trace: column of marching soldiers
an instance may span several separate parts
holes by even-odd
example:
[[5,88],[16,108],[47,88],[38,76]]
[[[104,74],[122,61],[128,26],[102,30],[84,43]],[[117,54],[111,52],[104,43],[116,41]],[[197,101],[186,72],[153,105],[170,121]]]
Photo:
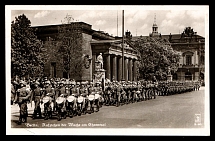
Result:
[[126,81],[112,81],[114,82],[106,81],[105,83],[105,87],[102,87],[101,82],[95,82],[95,83],[86,81],[84,82],[77,82],[74,80],[62,78],[50,78],[50,80],[46,77],[42,78],[25,80],[11,80],[11,104],[18,104],[20,109],[20,113],[19,117],[18,124],[20,124],[27,121],[28,114],[28,110],[27,103],[34,101],[34,109],[32,117],[33,119],[38,118],[43,118],[46,120],[53,116],[57,116],[57,120],[65,119],[67,116],[71,118],[74,116],[80,116],[87,113],[90,114],[96,112],[98,112],[102,105],[111,106],[118,106],[126,104],[149,100],[154,98],[154,99],[158,96],[166,96],[175,94],[179,94],[192,91],[199,90],[201,83],[200,81],[140,81],[134,82]]

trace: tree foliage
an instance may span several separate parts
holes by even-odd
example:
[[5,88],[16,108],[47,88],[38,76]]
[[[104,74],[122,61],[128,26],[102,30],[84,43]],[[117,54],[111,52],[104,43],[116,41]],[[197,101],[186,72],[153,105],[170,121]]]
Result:
[[15,18],[15,19],[11,24],[11,72],[12,76],[18,75],[19,76],[25,76],[27,75],[31,77],[35,76],[39,76],[42,75],[44,66],[46,59],[44,55],[46,54],[41,41],[37,39],[36,35],[34,34],[34,30],[30,27],[31,25],[31,21],[23,14],[21,15]]
[[83,42],[81,28],[79,25],[79,23],[61,22],[63,23],[59,26],[58,27],[58,33],[55,39],[50,41],[51,42],[46,42],[46,46],[53,56],[56,56],[53,58],[57,58],[58,60],[57,59],[58,64],[62,70],[64,72],[67,74],[67,78],[70,78],[78,80],[81,77],[82,73],[83,62],[82,45]]
[[63,67],[64,71],[68,74],[68,78],[70,77],[69,74],[70,74],[72,78],[76,78],[77,76],[81,77],[82,73],[83,58],[82,57],[82,35],[81,30],[78,26],[79,23],[75,23],[71,24],[65,24],[59,28],[58,42],[57,46],[59,47],[58,54],[59,55],[61,56],[61,64]]
[[157,79],[161,80],[165,80],[167,75],[168,68],[170,68],[170,70],[173,74],[177,69],[179,64],[180,54],[180,53],[174,50],[173,49],[170,44],[168,40],[159,38],[147,37],[141,37],[134,41],[131,41],[135,49],[140,53],[140,57],[138,67],[139,69],[140,79],[151,79],[155,75]]

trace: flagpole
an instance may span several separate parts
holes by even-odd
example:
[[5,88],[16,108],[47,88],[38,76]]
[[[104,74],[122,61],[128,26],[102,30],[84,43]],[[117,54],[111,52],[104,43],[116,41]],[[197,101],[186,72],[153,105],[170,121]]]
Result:
[[124,81],[124,10],[122,10],[122,81]]

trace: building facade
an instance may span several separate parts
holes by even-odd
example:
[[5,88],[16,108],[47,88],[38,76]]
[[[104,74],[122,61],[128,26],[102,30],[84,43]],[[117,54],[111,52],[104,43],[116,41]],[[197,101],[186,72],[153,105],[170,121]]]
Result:
[[[97,31],[93,30],[91,25],[83,22],[73,22],[67,25],[52,25],[32,27],[36,29],[36,34],[38,38],[42,40],[46,44],[48,43],[55,44],[51,47],[47,51],[50,57],[45,65],[44,74],[47,76],[52,77],[69,78],[74,79],[78,81],[92,81],[95,77],[95,73],[96,61],[99,54],[102,53],[103,61],[103,68],[105,71],[105,78],[106,78],[112,81],[115,80],[119,81],[123,79],[122,72],[122,68],[124,71],[124,78],[127,82],[128,80],[132,81],[137,79],[136,73],[137,69],[136,61],[138,60],[138,53],[126,44],[124,44],[124,53],[122,58],[122,42],[121,38],[116,38],[108,34],[101,31]],[[80,45],[81,49],[81,53],[84,61],[81,63],[83,63],[80,75],[72,75],[72,72],[65,72],[60,63],[61,58],[56,57],[55,52],[60,49],[57,45],[59,33],[59,29],[63,26],[68,26],[68,31],[70,24],[78,28],[81,35],[81,40],[82,40]],[[72,66],[72,61],[69,65]],[[74,37],[73,40],[77,40]],[[121,60],[124,58],[124,61]],[[124,62],[124,65],[121,64]],[[77,60],[78,62],[78,57]]]
[[205,69],[205,38],[199,35],[190,27],[186,27],[182,33],[181,34],[177,34],[161,35],[161,33],[158,33],[158,27],[156,23],[154,21],[152,28],[152,33],[149,34],[150,37],[155,37],[164,38],[168,39],[171,44],[172,48],[177,51],[181,52],[180,64],[177,71],[176,72],[172,74],[173,78],[173,80],[198,80],[200,79],[204,81]]

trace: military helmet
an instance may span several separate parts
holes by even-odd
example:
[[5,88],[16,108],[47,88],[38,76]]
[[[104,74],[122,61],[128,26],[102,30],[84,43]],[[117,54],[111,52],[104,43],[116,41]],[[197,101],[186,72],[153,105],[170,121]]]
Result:
[[79,84],[84,85],[85,85],[85,82],[82,82]]
[[39,85],[40,84],[37,80],[35,83],[35,85]]
[[65,82],[63,81],[59,81],[59,84],[65,84]]
[[76,85],[76,82],[75,81],[71,81],[71,85]]
[[101,84],[101,82],[99,81],[97,81],[96,84]]
[[49,81],[45,81],[45,84],[51,84],[51,82]]

